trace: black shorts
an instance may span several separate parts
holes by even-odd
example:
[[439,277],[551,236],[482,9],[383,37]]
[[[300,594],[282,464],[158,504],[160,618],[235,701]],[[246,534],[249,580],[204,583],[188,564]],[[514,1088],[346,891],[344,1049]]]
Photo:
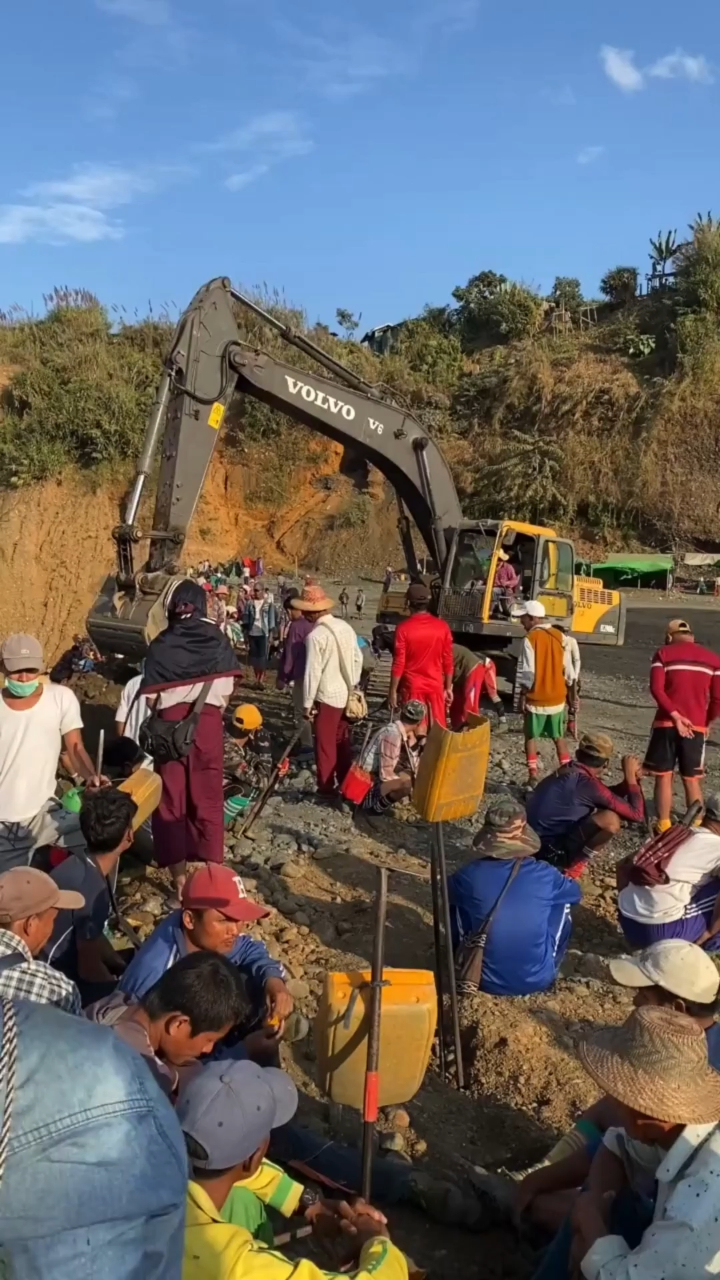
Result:
[[585,851],[597,834],[599,829],[592,813],[576,823],[565,832],[542,840],[541,847],[536,856],[538,860],[547,862],[565,873],[572,867],[585,862],[588,856]]
[[696,731],[691,739],[682,737],[674,726],[653,726],[643,766],[647,772],[655,775],[672,774],[677,766],[681,777],[687,779],[703,777],[706,737],[704,732]]

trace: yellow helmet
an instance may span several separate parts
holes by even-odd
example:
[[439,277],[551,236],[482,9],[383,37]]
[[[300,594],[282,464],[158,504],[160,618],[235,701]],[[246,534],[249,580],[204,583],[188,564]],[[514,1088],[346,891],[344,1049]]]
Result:
[[262,726],[263,722],[263,717],[258,707],[253,704],[241,704],[235,710],[233,718],[234,725],[249,732],[254,732]]

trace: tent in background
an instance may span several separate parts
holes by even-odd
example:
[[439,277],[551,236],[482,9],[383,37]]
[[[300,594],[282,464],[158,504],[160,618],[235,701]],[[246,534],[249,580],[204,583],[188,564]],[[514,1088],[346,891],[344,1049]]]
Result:
[[633,587],[666,589],[668,574],[673,572],[673,557],[669,555],[622,555],[610,557],[600,564],[590,564],[580,561],[575,570],[600,579],[607,588]]

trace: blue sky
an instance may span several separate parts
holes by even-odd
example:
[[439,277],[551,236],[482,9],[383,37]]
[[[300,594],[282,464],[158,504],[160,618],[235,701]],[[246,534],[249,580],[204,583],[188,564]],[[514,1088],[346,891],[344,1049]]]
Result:
[[717,209],[718,167],[717,79],[718,11],[716,0],[589,0],[494,0],[294,0],[27,0],[6,8],[0,102],[5,128],[0,196],[0,305],[38,306],[52,285],[80,285],[131,311],[173,302],[182,308],[204,280],[222,273],[240,284],[276,286],[314,318],[332,321],[337,305],[362,313],[364,326],[394,320],[448,299],[452,288],[481,269],[493,269],[547,290],[556,274],[579,275],[589,295],[608,266],[647,263],[647,238],[661,228],[683,228],[697,210]]

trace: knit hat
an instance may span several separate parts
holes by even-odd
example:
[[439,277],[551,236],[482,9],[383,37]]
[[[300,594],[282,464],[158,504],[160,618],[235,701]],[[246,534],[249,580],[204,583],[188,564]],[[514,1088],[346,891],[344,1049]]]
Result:
[[657,1006],[644,1006],[634,1011],[622,1026],[602,1030],[578,1046],[578,1057],[586,1071],[603,1091],[635,1111],[655,1119],[681,1125],[698,1125],[716,1123],[720,1118],[720,1074],[709,1067],[705,1034],[691,1018],[675,1010]]
[[335,602],[327,596],[321,586],[313,583],[307,583],[299,596],[293,598],[290,602],[291,607],[298,609],[305,613],[324,612],[333,608]]
[[505,859],[532,856],[539,850],[541,842],[533,830],[528,826],[525,809],[512,798],[508,797],[496,801],[487,811],[483,827],[473,841],[473,847],[479,856]]

